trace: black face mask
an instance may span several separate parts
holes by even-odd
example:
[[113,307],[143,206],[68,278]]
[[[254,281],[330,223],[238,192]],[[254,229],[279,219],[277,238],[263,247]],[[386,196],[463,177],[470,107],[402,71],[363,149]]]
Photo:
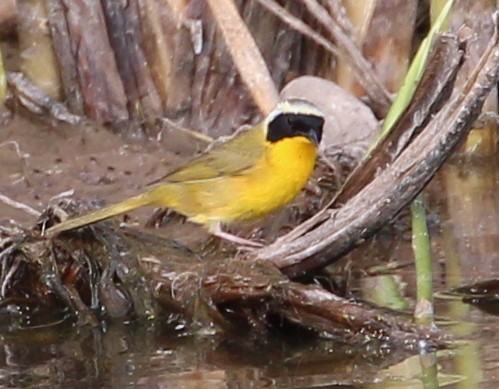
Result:
[[324,122],[324,118],[319,116],[314,115],[286,113],[281,113],[274,118],[269,124],[267,136],[267,140],[271,142],[276,142],[282,139],[291,137],[302,136],[308,138],[314,143],[318,145],[322,138],[322,133]]

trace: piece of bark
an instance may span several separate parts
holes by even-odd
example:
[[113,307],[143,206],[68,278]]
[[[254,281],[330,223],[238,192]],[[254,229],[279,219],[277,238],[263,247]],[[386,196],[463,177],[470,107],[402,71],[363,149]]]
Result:
[[71,41],[71,45],[75,51],[79,79],[84,98],[85,112],[89,118],[101,123],[116,122],[127,120],[129,116],[127,108],[127,101],[123,84],[119,74],[113,51],[106,30],[105,21],[100,2],[92,0],[62,0],[66,9],[66,14]]
[[126,6],[119,1],[113,0],[101,0],[108,34],[115,57],[119,73],[124,86],[128,102],[127,107],[131,118],[149,120],[162,116],[162,104],[147,63],[142,46],[141,20],[139,11],[138,0],[131,0],[127,2]]
[[[165,61],[162,65],[157,64],[155,68],[155,79],[161,78],[162,82],[161,92],[165,101],[165,113],[169,118],[182,119],[183,123],[189,123],[192,128],[195,123],[191,120],[193,107],[195,64],[196,66],[196,56],[191,37],[191,33],[188,27],[188,22],[198,23],[203,26],[202,35],[204,43],[207,38],[206,28],[198,18],[198,8],[204,8],[205,4],[198,0],[194,0],[186,4],[172,4],[176,1],[156,0],[163,32],[167,38],[165,42],[167,59],[156,58],[159,54],[154,53],[149,48],[149,57],[156,63]],[[157,74],[165,67],[163,75]]]
[[58,62],[65,102],[72,113],[78,115],[82,115],[84,110],[83,103],[83,97],[78,77],[77,63],[75,57],[75,51],[71,44],[66,16],[62,0],[47,0],[46,4],[48,20],[51,33],[52,41],[56,57]]
[[[163,112],[167,110],[167,102],[169,94],[169,82],[174,71],[172,58],[172,45],[175,40],[178,33],[178,25],[173,12],[165,1],[159,0],[137,0],[138,13],[141,21],[141,47],[144,53],[155,86],[161,100]],[[165,13],[172,18],[171,25],[171,31],[168,35],[162,24],[162,13]]]

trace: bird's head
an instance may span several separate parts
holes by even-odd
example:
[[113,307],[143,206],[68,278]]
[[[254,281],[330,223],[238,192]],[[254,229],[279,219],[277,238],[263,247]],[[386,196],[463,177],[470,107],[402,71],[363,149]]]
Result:
[[324,122],[324,115],[316,106],[309,102],[302,100],[292,99],[280,102],[267,118],[267,130],[266,139],[270,142],[277,142],[285,138],[296,137],[305,137],[318,146],[322,138],[322,134]]

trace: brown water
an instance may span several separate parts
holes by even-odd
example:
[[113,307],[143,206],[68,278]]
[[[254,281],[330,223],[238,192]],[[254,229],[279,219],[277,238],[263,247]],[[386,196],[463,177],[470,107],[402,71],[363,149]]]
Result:
[[[446,200],[436,197],[438,219],[445,220],[434,228],[433,250],[435,254],[434,285],[438,295],[435,304],[439,325],[464,340],[454,349],[428,355],[408,355],[401,351],[370,344],[353,348],[344,346],[326,337],[315,339],[301,332],[280,334],[274,329],[268,336],[196,335],[161,321],[153,323],[107,323],[98,329],[76,328],[65,318],[51,325],[46,324],[41,313],[19,312],[17,322],[12,315],[0,316],[0,386],[5,387],[105,387],[230,388],[291,387],[432,388],[442,386],[453,388],[499,388],[499,321],[497,317],[444,293],[454,287],[497,277],[498,229],[495,164],[484,164],[464,169],[457,164],[448,167],[436,191],[441,197],[446,190],[453,195]],[[170,167],[199,148],[188,137],[174,138],[165,132],[160,143],[136,139],[126,141],[110,132],[89,127],[80,130],[47,124],[43,126],[17,119],[0,129],[0,194],[42,211],[51,197],[75,188],[75,196],[86,199],[99,197],[111,202],[134,194],[147,183],[160,176]],[[391,307],[411,311],[414,306],[415,274],[411,264],[389,272],[374,272],[357,277],[351,285],[358,296]],[[370,247],[369,254],[381,262],[411,263],[410,245],[406,241],[388,248],[381,241]],[[29,226],[36,218],[23,211],[0,203],[0,221],[10,217]],[[132,214],[141,222],[150,213],[148,209]],[[496,309],[493,301],[485,308],[489,311]]]

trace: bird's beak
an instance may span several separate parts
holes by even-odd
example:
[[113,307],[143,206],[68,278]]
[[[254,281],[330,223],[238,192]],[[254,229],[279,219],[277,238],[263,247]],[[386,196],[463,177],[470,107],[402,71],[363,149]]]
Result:
[[317,146],[318,146],[320,141],[316,130],[314,129],[309,129],[307,135],[308,138]]

